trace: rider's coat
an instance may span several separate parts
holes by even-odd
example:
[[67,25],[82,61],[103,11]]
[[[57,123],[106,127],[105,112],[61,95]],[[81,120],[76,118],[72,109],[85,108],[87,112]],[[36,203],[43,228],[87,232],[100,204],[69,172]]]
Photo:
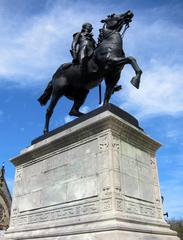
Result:
[[87,59],[92,55],[94,50],[96,46],[96,43],[93,37],[93,34],[86,32],[78,32],[73,35],[73,40],[71,50],[73,54],[73,58],[78,60],[79,63],[81,63],[83,59]]

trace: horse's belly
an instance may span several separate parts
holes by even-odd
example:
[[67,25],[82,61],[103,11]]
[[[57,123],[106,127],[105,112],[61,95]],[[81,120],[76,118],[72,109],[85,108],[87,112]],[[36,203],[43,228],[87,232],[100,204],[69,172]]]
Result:
[[86,83],[85,88],[89,90],[99,85],[99,83],[103,80],[101,79],[96,79],[98,80],[89,81]]

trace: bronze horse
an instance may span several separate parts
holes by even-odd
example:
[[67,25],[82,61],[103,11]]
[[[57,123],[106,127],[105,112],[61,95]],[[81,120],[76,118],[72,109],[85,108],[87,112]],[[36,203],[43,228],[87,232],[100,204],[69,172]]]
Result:
[[120,78],[120,74],[125,64],[131,64],[136,74],[136,76],[132,78],[131,83],[137,88],[139,88],[140,79],[142,72],[137,63],[134,57],[125,57],[122,45],[122,38],[120,31],[125,27],[127,28],[132,20],[133,14],[130,10],[125,13],[119,15],[113,14],[105,18],[107,19],[100,21],[104,23],[103,27],[100,31],[98,44],[87,64],[87,68],[85,78],[82,76],[79,65],[70,63],[61,65],[54,75],[51,81],[48,85],[43,95],[39,99],[40,105],[45,105],[51,96],[51,101],[46,113],[46,118],[45,123],[44,134],[49,131],[49,123],[51,116],[59,98],[65,96],[70,99],[74,101],[73,106],[69,114],[75,116],[79,116],[83,114],[79,110],[86,98],[88,94],[90,89],[99,85],[100,85],[101,81],[105,80],[106,87],[104,101],[103,105],[106,105],[109,101],[111,96],[116,89],[116,84]]

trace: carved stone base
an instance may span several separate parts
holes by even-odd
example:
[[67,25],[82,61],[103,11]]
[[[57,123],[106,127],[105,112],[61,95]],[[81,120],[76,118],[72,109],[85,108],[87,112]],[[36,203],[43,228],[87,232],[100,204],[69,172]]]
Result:
[[83,121],[76,121],[67,127],[50,135],[46,138],[42,138],[28,148],[23,150],[20,155],[12,160],[16,167],[16,171],[10,227],[6,234],[6,239],[19,240],[23,239],[86,240],[154,240],[177,240],[175,232],[171,231],[163,216],[155,154],[160,144],[150,138],[138,127],[124,120],[119,109],[116,113],[110,104],[108,108],[94,114],[90,118],[85,117]]
[[5,240],[4,233],[6,231],[0,230],[0,240]]

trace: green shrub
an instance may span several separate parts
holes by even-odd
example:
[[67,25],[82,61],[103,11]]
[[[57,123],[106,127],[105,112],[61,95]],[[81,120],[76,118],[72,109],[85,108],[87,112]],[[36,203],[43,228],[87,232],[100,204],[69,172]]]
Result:
[[168,222],[170,225],[171,229],[177,232],[178,236],[181,240],[183,240],[183,219],[170,219],[172,220],[168,220]]

